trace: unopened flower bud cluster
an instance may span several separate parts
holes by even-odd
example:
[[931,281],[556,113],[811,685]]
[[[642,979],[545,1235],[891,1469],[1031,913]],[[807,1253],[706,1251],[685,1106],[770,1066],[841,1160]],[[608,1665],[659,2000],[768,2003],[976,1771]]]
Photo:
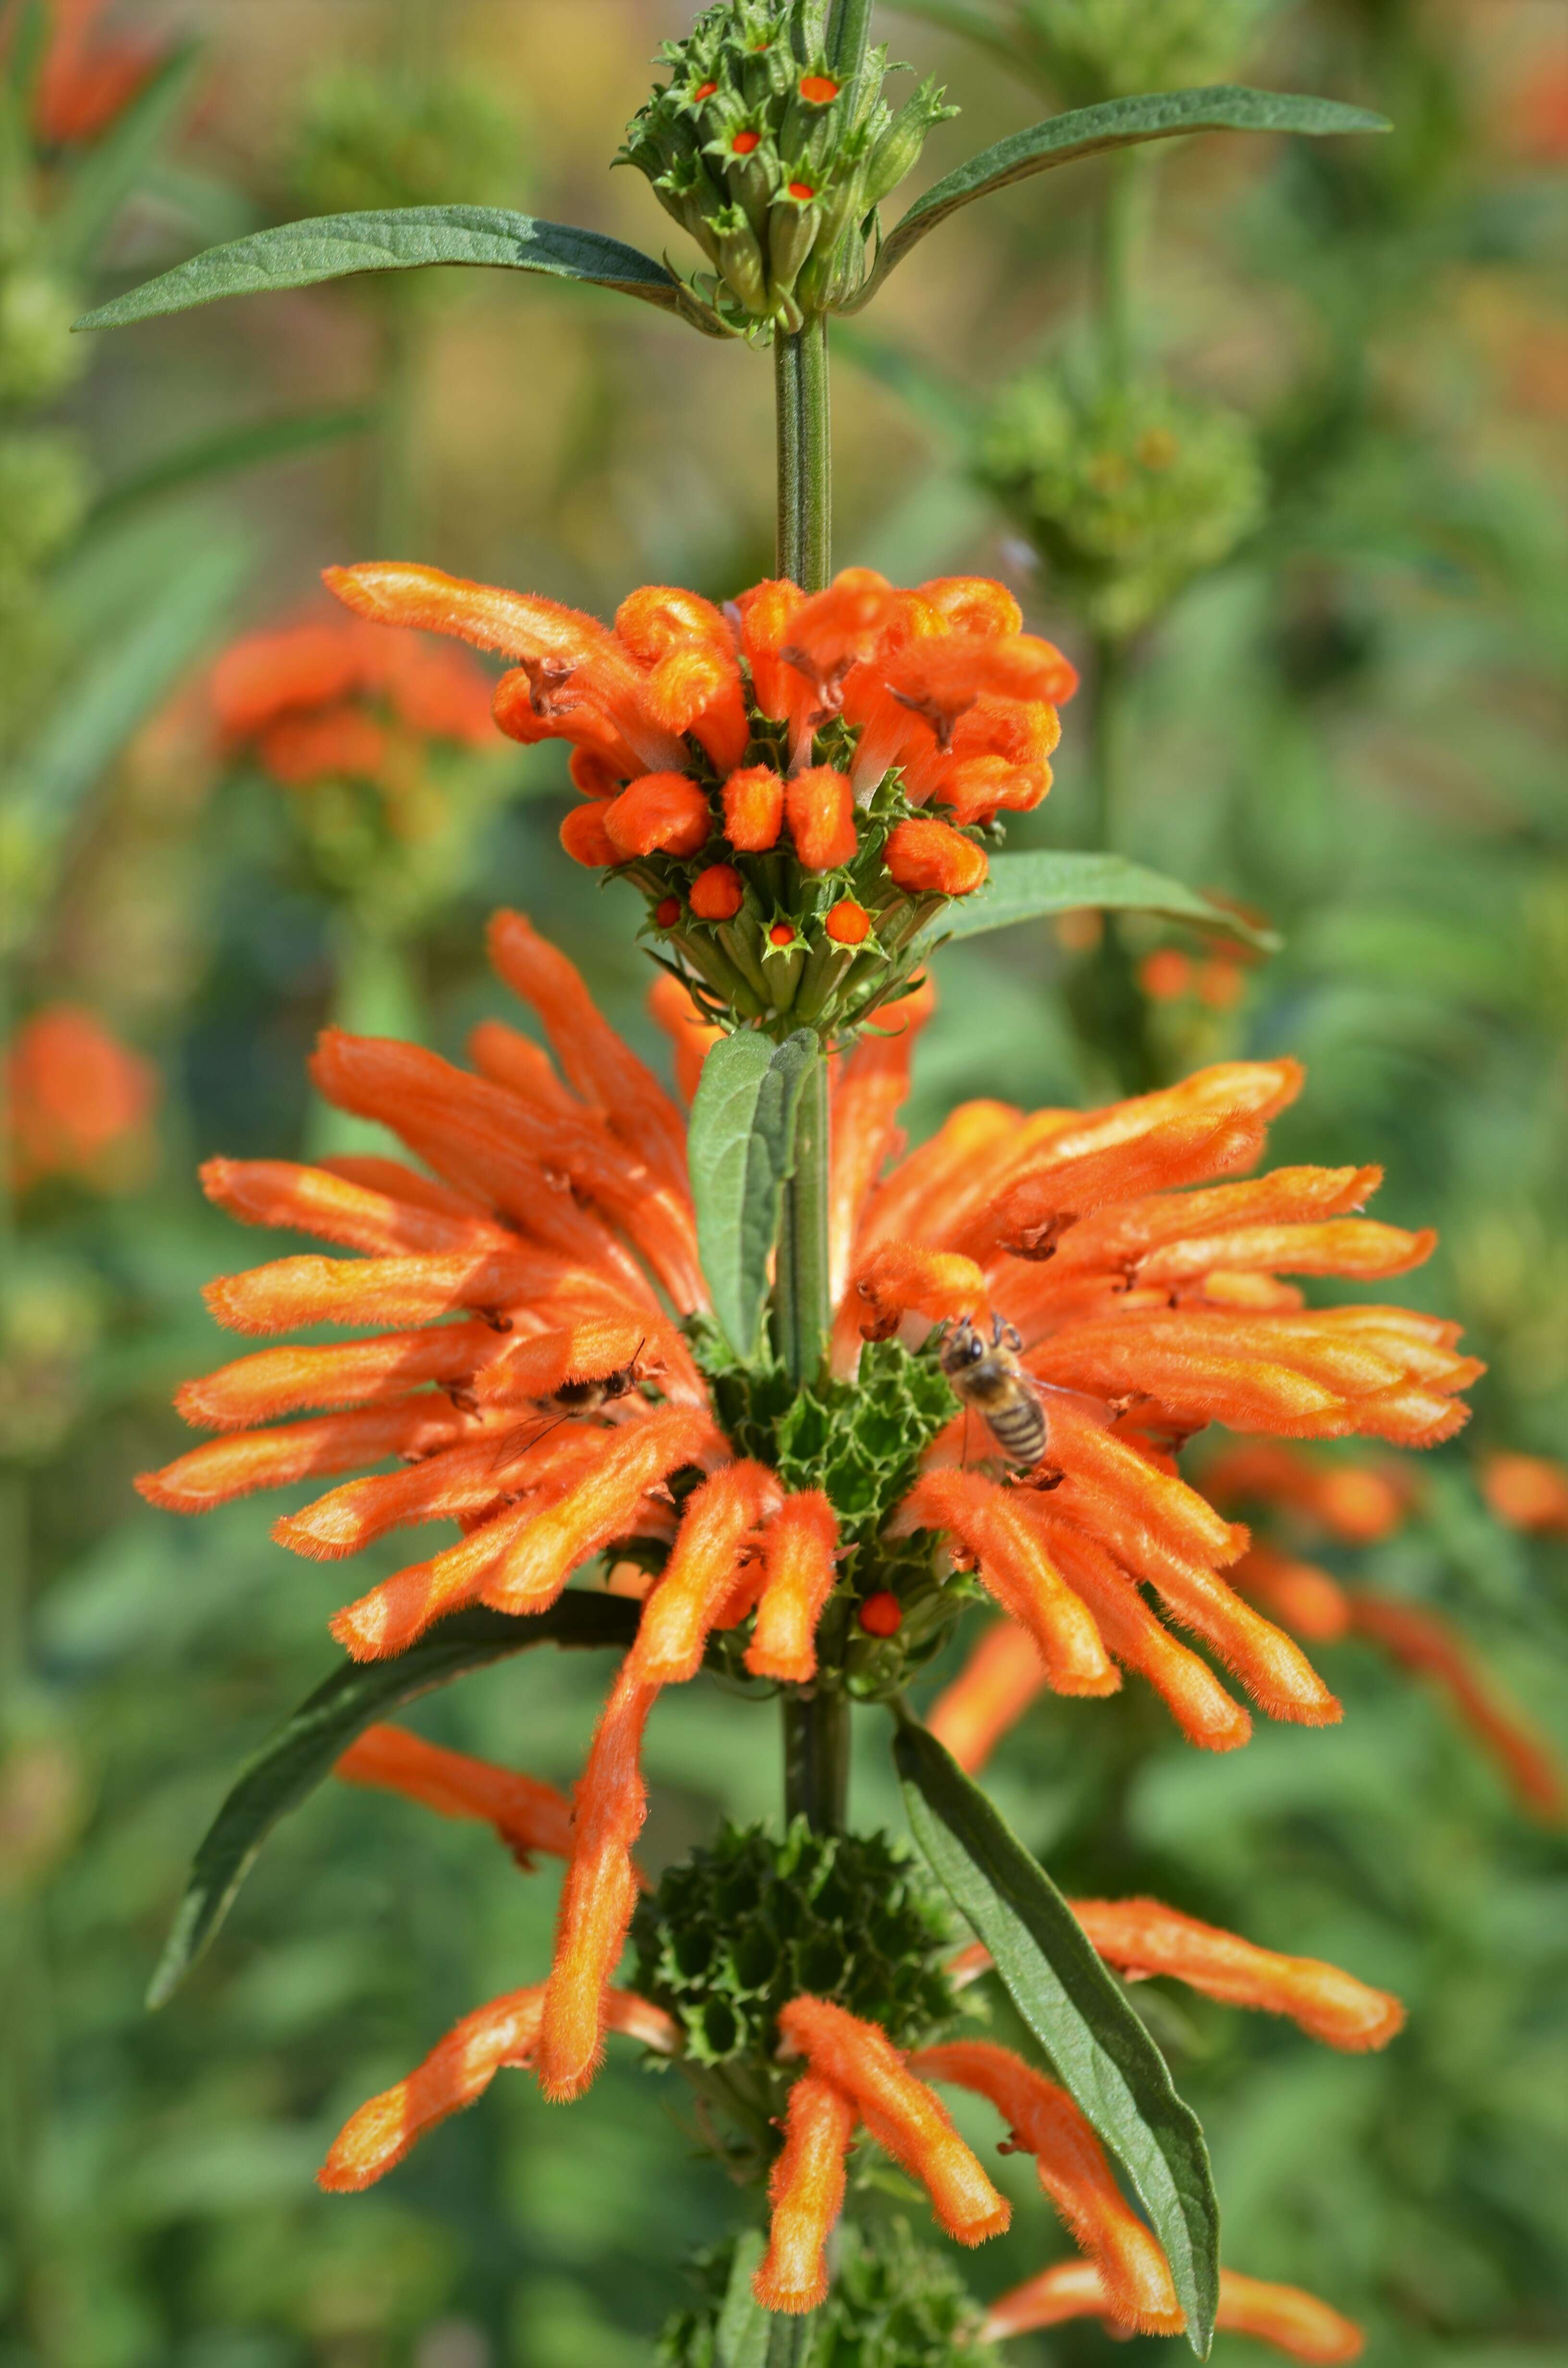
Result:
[[695,284],[721,325],[737,332],[799,331],[806,316],[841,305],[860,287],[875,210],[916,163],[930,128],[951,114],[935,83],[925,81],[896,112],[881,96],[888,53],[876,48],[853,79],[841,79],[827,62],[822,0],[770,7],[756,0],[730,0],[706,12],[688,37],[662,49],[671,74],[630,125],[623,158],[645,173],[664,207],[700,245],[714,268]]

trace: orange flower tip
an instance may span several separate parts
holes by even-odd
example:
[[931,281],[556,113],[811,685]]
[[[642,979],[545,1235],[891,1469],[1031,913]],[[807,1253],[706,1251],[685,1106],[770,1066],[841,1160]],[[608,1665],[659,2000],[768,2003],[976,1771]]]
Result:
[[858,1608],[858,1623],[866,1634],[884,1639],[896,1634],[903,1622],[902,1608],[896,1596],[889,1590],[880,1590],[865,1600]]
[[971,894],[983,885],[988,874],[988,860],[983,849],[947,823],[913,817],[896,825],[886,844],[886,861],[889,873],[898,886],[914,894],[931,894],[952,897]]
[[1140,965],[1138,975],[1141,989],[1150,1000],[1171,1001],[1178,999],[1191,991],[1191,964],[1186,953],[1176,949],[1163,949],[1148,954]]
[[760,145],[761,134],[756,130],[746,129],[736,133],[732,142],[732,153],[744,156],[751,154]]
[[846,899],[834,906],[826,916],[824,927],[827,936],[836,943],[846,946],[858,946],[871,934],[870,916],[856,901]]
[[692,92],[691,97],[693,103],[702,102],[716,94],[719,85],[713,80],[701,85]]
[[682,909],[679,898],[669,896],[660,900],[655,907],[653,916],[656,926],[666,930],[673,928],[679,920]]
[[602,869],[620,863],[623,854],[606,830],[605,818],[615,800],[605,797],[572,810],[560,825],[559,838],[562,849],[572,860],[586,868]]
[[808,201],[814,198],[816,191],[812,186],[801,181],[792,181],[788,184],[788,194],[798,200]]
[[772,925],[768,931],[769,943],[776,948],[784,949],[790,947],[795,943],[795,931],[792,926],[785,923]]
[[730,865],[720,863],[709,867],[698,875],[689,891],[690,910],[698,918],[713,923],[722,923],[733,919],[741,910],[744,898],[744,887],[740,874]]
[[837,97],[839,84],[829,76],[813,74],[803,77],[800,85],[800,96],[809,103],[815,105],[826,105]]
[[792,2288],[767,2275],[765,2262],[754,2275],[752,2291],[756,2301],[765,2309],[777,2314],[801,2315],[818,2308],[827,2296],[830,2283],[824,2268],[814,2283],[808,2288]]

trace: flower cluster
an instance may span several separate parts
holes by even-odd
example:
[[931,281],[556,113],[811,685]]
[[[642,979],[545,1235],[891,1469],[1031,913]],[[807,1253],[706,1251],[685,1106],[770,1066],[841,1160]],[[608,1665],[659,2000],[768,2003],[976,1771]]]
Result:
[[[397,1455],[400,1470],[342,1483],[276,1525],[278,1541],[311,1557],[343,1557],[406,1523],[450,1519],[464,1535],[349,1603],[332,1624],[357,1658],[396,1655],[446,1612],[475,1600],[522,1617],[542,1610],[597,1556],[643,1608],[575,1793],[554,1964],[547,1983],[481,2014],[335,2162],[332,2183],[358,2183],[506,2062],[528,2059],[554,2098],[585,2089],[611,2029],[676,2031],[611,1987],[640,1890],[632,1852],[644,1815],[641,1739],[662,1690],[695,1677],[710,1650],[769,1684],[846,1684],[857,1653],[874,1656],[861,1692],[893,1691],[917,1648],[983,1589],[1007,1611],[1057,1691],[1100,1695],[1142,1672],[1198,1743],[1230,1748],[1249,1732],[1244,1708],[1145,1600],[1198,1634],[1269,1713],[1316,1724],[1338,1708],[1296,1644],[1227,1582],[1249,1541],[1177,1474],[1172,1449],[1204,1424],[1317,1438],[1360,1430],[1413,1444],[1447,1436],[1463,1417],[1453,1393],[1475,1372],[1440,1321],[1379,1305],[1307,1310],[1280,1273],[1384,1277],[1425,1257],[1430,1240],[1354,1216],[1377,1171],[1288,1168],[1248,1182],[1203,1182],[1253,1164],[1300,1078],[1289,1063],[1237,1064],[1089,1116],[966,1104],[931,1141],[897,1161],[897,1115],[927,993],[906,1000],[837,1064],[831,1188],[836,1370],[812,1387],[737,1395],[721,1359],[710,1383],[695,1351],[709,1340],[678,1108],[598,1016],[574,969],[517,915],[499,916],[491,940],[500,973],[536,1010],[561,1064],[498,1021],[475,1031],[472,1075],[414,1046],[327,1032],[312,1068],[336,1105],[390,1126],[424,1169],[386,1158],[209,1163],[208,1194],[246,1222],[299,1229],[362,1255],[290,1257],[211,1285],[218,1319],[253,1336],[331,1321],[369,1334],[343,1345],[265,1348],[181,1390],[186,1415],[222,1434],[142,1484],[153,1503],[184,1510]],[[836,2006],[812,1995],[777,2019],[824,2089],[785,2148],[831,2195],[853,2112],[903,2160],[915,2146],[906,2073],[881,2032],[870,2087]],[[1009,1320],[1050,1412],[1044,1456],[1011,1475],[944,1386],[936,1349],[944,1319]],[[882,1479],[857,1500],[865,1441],[844,1410],[892,1390],[915,1430]],[[997,2209],[954,2152],[949,2225],[983,2235]],[[501,1804],[513,1846],[552,1847],[527,1804]],[[425,1763],[407,1788],[449,1809],[451,1776]],[[688,1080],[709,1030],[663,997],[665,1020],[690,1030]]]
[[427,567],[381,562],[327,571],[330,588],[363,618],[449,633],[517,661],[495,691],[495,721],[516,740],[571,742],[573,780],[585,800],[562,826],[562,846],[581,864],[617,870],[642,890],[655,937],[684,964],[714,1011],[786,1030],[808,1024],[826,1031],[858,1022],[905,985],[917,967],[924,933],[948,899],[972,894],[987,877],[984,841],[1002,813],[1032,809],[1048,792],[1060,705],[1077,686],[1073,667],[1051,644],[1026,632],[1013,596],[987,578],[943,578],[903,591],[869,569],[846,570],[816,596],[781,580],[756,585],[723,612],[686,590],[647,586],[624,600],[611,628],[544,598],[461,581]]
[[378,792],[393,835],[417,838],[429,827],[423,761],[427,743],[481,747],[493,741],[489,682],[474,663],[418,635],[378,632],[351,618],[327,618],[256,633],[232,645],[212,670],[210,699],[217,729],[230,751],[247,750],[269,779],[289,790],[315,791],[329,783],[364,784]]
[[726,0],[706,11],[685,39],[663,44],[661,58],[671,71],[631,124],[621,159],[643,171],[665,210],[697,241],[715,269],[695,284],[716,325],[740,332],[799,331],[806,316],[844,303],[860,290],[875,210],[918,161],[928,131],[958,110],[945,105],[937,84],[926,81],[895,114],[881,95],[888,61],[884,48],[870,52],[858,75],[846,80],[832,70],[824,44],[825,11],[821,0],[795,0],[782,8],[765,0]]

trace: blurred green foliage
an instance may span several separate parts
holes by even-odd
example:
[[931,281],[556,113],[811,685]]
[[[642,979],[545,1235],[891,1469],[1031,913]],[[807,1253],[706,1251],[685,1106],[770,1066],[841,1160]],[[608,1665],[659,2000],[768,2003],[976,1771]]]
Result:
[[[339,2121],[463,2012],[544,1970],[554,1876],[523,1877],[475,1828],[325,1788],[272,1842],[218,1944],[177,2001],[150,2019],[140,2004],[191,1850],[244,1751],[332,1666],[330,1572],[288,1560],[242,1504],[199,1525],[138,1509],[130,1481],[186,1442],[166,1406],[174,1383],[224,1354],[199,1284],[253,1251],[199,1199],[197,1156],[295,1152],[314,1125],[301,1069],[313,1030],[342,993],[341,907],[290,839],[280,792],[253,779],[211,785],[168,700],[234,624],[292,612],[323,559],[422,556],[608,613],[631,584],[684,580],[719,598],[770,570],[767,372],[743,350],[711,348],[605,300],[464,274],[393,326],[352,290],[218,308],[101,349],[68,345],[76,301],[291,210],[425,195],[460,151],[463,185],[651,242],[646,191],[603,173],[683,11],[513,0],[302,0],[286,17],[215,1],[177,12],[203,39],[199,94],[142,157],[91,250],[62,265],[48,230],[96,153],[68,145],[28,165],[13,106],[0,256],[0,644],[13,759],[1,842],[21,1012],[64,997],[154,1056],[165,1079],[160,1168],[112,1198],[70,1182],[39,1185],[7,1245],[6,1600],[0,1619],[0,2055],[4,2063],[3,2368],[633,2368],[667,2312],[688,2304],[680,2262],[733,2226],[722,2174],[691,2155],[667,2107],[672,2089],[616,2061],[570,2112],[510,2075],[362,2199],[324,2199],[310,2174]],[[1471,1438],[1429,1461],[1419,1518],[1359,1566],[1381,1585],[1445,1609],[1559,1742],[1568,1741],[1565,1550],[1502,1531],[1470,1477],[1479,1444],[1560,1452],[1568,1417],[1568,825],[1552,751],[1567,571],[1560,514],[1567,333],[1551,277],[1562,260],[1551,11],[1531,0],[1303,0],[1200,11],[1161,0],[1132,12],[1173,42],[1133,82],[1241,72],[1381,107],[1397,120],[1382,142],[1193,143],[1163,160],[1131,308],[1140,381],[1176,418],[1243,418],[1267,486],[1260,518],[1232,436],[1228,535],[1158,567],[1117,629],[1130,642],[1117,818],[1124,850],[1268,913],[1285,933],[1231,1000],[1193,994],[1148,1008],[1149,1057],[1161,1070],[1239,1053],[1300,1053],[1309,1092],[1276,1136],[1279,1156],[1386,1164],[1383,1214],[1438,1223],[1438,1258],[1408,1288],[1461,1317],[1490,1372]],[[1066,1888],[1148,1890],[1278,1947],[1318,1953],[1405,1998],[1407,2033],[1376,2060],[1315,2051],[1291,2029],[1155,1986],[1135,1990],[1215,2146],[1229,2259],[1368,2317],[1372,2368],[1548,2368],[1568,2340],[1562,2011],[1568,1922],[1560,1839],[1528,1828],[1440,1705],[1360,1645],[1324,1653],[1344,1726],[1261,1731],[1245,1752],[1210,1761],[1184,1749],[1139,1688],[1114,1703],[1058,1703],[1020,1730],[994,1763],[992,1789]],[[957,388],[960,417],[1016,373],[1092,388],[1105,357],[1085,324],[1098,188],[1092,171],[1016,191],[924,251],[930,270],[901,275],[878,333],[903,349],[916,390]],[[565,792],[551,752],[518,778],[539,796],[477,803],[467,855],[400,954],[395,986],[427,1041],[452,1053],[488,1012],[517,1018],[482,965],[486,903],[523,903],[586,971],[610,1014],[656,1060],[630,899],[603,897],[554,846]],[[1081,657],[1107,624],[1033,513],[1044,564],[977,488],[968,439],[846,359],[838,372],[839,552],[907,579],[977,566],[1021,583],[1031,622]],[[961,948],[942,958],[941,1008],[923,1042],[912,1134],[975,1092],[1048,1101],[1101,1088],[1060,991],[1093,959],[1072,930]],[[1119,86],[1128,11],[1105,4],[910,9],[899,41],[965,106],[960,146],[932,139],[929,170],[1040,113],[1020,61],[1068,102]],[[710,1680],[660,1705],[649,1732],[654,1873],[734,1820],[778,1816],[772,1754],[742,1753],[732,1706]],[[567,1784],[580,1763],[605,1671],[594,1656],[528,1656],[431,1699],[415,1722],[428,1734]],[[132,516],[84,509],[93,481],[116,484],[239,427],[316,406],[362,406],[374,432],[272,460],[264,472],[176,482]],[[1058,784],[1014,845],[1096,840],[1092,687],[1068,712]],[[1028,2274],[1059,2244],[1024,2165],[1013,2232],[965,2272],[986,2295]],[[862,1739],[857,1822],[899,1828],[879,1736]],[[1008,2347],[1019,2363],[1107,2356],[1081,2328]],[[1000,28],[1000,57],[915,17]],[[1128,962],[1191,939],[1124,929]]]

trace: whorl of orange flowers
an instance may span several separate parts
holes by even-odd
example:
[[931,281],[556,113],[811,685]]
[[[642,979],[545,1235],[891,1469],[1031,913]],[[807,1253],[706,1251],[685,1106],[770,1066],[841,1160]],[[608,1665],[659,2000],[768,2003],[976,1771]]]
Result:
[[[368,1338],[334,1346],[267,1347],[181,1389],[187,1417],[222,1434],[140,1484],[152,1502],[178,1511],[397,1456],[401,1469],[341,1483],[276,1526],[279,1542],[310,1557],[341,1558],[406,1523],[451,1520],[460,1539],[399,1571],[337,1613],[333,1631],[357,1658],[398,1654],[443,1613],[475,1600],[519,1615],[544,1609],[592,1557],[637,1538],[670,1552],[577,1794],[574,1842],[539,2061],[551,2094],[577,2094],[598,2061],[602,2004],[633,1905],[641,1731],[660,1689],[695,1674],[711,1633],[756,1615],[752,1667],[802,1678],[813,1664],[812,1625],[837,1580],[833,1508],[815,1490],[787,1497],[766,1467],[736,1458],[677,1324],[706,1306],[676,1106],[598,1015],[573,968],[514,913],[492,928],[496,967],[539,1015],[562,1066],[496,1021],[475,1032],[476,1076],[410,1045],[326,1033],[312,1071],[330,1100],[390,1127],[433,1175],[389,1159],[209,1163],[206,1190],[243,1221],[312,1234],[358,1256],[293,1255],[209,1286],[217,1319],[252,1336],[326,1321],[364,1328]],[[1300,1084],[1289,1063],[1234,1064],[1089,1116],[966,1104],[932,1140],[900,1160],[897,1118],[927,992],[841,1060],[836,1076],[830,1197],[837,1369],[853,1372],[863,1333],[924,1335],[937,1316],[995,1310],[1016,1326],[1050,1412],[1047,1454],[1036,1471],[999,1477],[987,1437],[959,1416],[937,1436],[889,1535],[935,1531],[1028,1634],[1048,1685],[1103,1693],[1131,1667],[1159,1690],[1193,1741],[1226,1749],[1249,1732],[1243,1706],[1155,1613],[1196,1633],[1268,1713],[1316,1725],[1338,1707],[1297,1645],[1227,1581],[1249,1541],[1178,1475],[1169,1449],[1204,1423],[1330,1438],[1358,1429],[1415,1444],[1448,1435],[1464,1417],[1453,1395],[1476,1371],[1441,1321],[1383,1306],[1306,1310],[1280,1272],[1395,1274],[1425,1255],[1429,1240],[1353,1216],[1376,1171],[1295,1169],[1178,1192],[1258,1157],[1268,1120]]]
[[[33,88],[32,120],[36,136],[47,147],[90,142],[108,129],[138,95],[166,54],[166,40],[101,29],[106,0],[52,0],[47,13],[47,37]],[[0,58],[6,57],[24,11],[13,8],[0,29]]]
[[159,1096],[159,1080],[150,1063],[118,1041],[91,1012],[73,1005],[54,1004],[39,1010],[21,1026],[6,1053],[6,1078],[13,1187],[19,1191],[51,1178],[68,1178],[98,1185],[114,1185],[133,1170]]
[[212,713],[221,739],[229,749],[250,748],[262,770],[283,788],[308,789],[327,781],[364,781],[395,800],[415,787],[422,748],[431,742],[474,747],[494,743],[490,680],[465,653],[432,643],[421,634],[374,628],[353,618],[327,616],[255,633],[233,644],[214,666],[209,686]]
[[861,1009],[909,971],[914,937],[944,899],[971,894],[986,878],[987,860],[975,827],[1037,804],[1049,789],[1059,705],[1076,688],[1074,669],[1053,646],[1022,632],[1017,602],[988,578],[943,578],[903,591],[869,569],[847,569],[814,596],[782,579],[755,586],[723,610],[676,586],[643,586],[623,601],[611,627],[552,602],[395,562],[327,570],[328,586],[362,618],[447,632],[518,661],[495,691],[495,721],[526,744],[556,737],[573,744],[572,779],[586,801],[562,825],[562,845],[580,863],[622,869],[646,894],[653,929],[681,950],[720,999],[743,1015],[818,1019],[837,996]]

